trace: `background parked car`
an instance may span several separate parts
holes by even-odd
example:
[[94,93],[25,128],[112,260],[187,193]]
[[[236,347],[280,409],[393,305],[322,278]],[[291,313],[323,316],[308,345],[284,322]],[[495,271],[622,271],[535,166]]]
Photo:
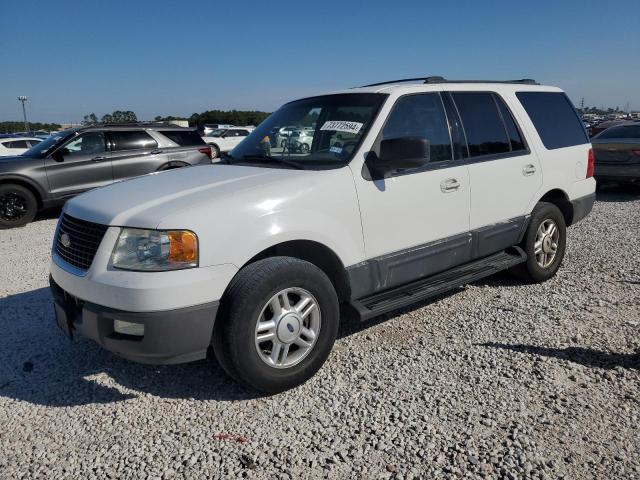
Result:
[[227,124],[205,124],[203,127],[203,136],[206,136],[216,130],[223,129],[233,128],[234,126],[235,125]]
[[0,140],[0,157],[20,155],[32,147],[40,143],[43,139],[32,137],[8,137]]
[[213,131],[208,135],[202,137],[205,143],[211,146],[212,154],[212,158],[218,158],[221,152],[226,152],[231,150],[250,134],[253,128],[249,127],[232,127],[234,128],[218,129]]
[[595,159],[595,177],[597,181],[615,181],[621,183],[635,183],[640,181],[640,122],[631,122],[606,129],[591,140]]
[[38,210],[62,204],[68,199],[87,190],[153,172],[193,165],[211,163],[211,148],[206,145],[195,130],[158,124],[135,124],[131,125],[99,125],[66,130],[48,138],[29,149],[22,156],[4,157],[0,160],[0,228],[9,228],[24,225],[34,218]]
[[587,129],[588,135],[592,138],[607,129],[614,126],[630,123],[634,123],[633,121],[625,120],[609,120],[593,125]]

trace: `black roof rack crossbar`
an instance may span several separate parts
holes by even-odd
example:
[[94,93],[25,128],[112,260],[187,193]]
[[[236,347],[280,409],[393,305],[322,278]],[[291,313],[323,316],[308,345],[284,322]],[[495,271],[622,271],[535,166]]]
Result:
[[421,81],[425,84],[456,83],[489,83],[512,84],[516,84],[539,85],[539,83],[532,79],[502,80],[448,80],[440,76],[430,76],[424,77],[412,78],[388,81],[364,85],[361,87],[369,87],[400,83]]

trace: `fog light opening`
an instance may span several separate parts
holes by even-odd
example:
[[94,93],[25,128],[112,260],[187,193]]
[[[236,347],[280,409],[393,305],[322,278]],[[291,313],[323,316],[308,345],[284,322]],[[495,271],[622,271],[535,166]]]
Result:
[[114,319],[114,331],[117,333],[134,336],[144,336],[144,324],[140,323],[134,323],[121,320],[117,319]]

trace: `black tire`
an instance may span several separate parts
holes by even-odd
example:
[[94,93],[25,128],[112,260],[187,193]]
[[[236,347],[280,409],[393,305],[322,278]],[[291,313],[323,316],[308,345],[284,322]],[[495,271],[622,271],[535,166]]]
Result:
[[2,184],[0,187],[0,229],[14,228],[23,226],[31,222],[36,216],[38,209],[38,203],[34,194],[28,189],[20,185],[12,184]]
[[212,154],[211,155],[211,159],[213,160],[220,157],[220,150],[218,146],[213,144],[210,145]]
[[[328,358],[337,334],[339,321],[339,307],[336,292],[331,282],[324,272],[311,263],[290,257],[270,257],[245,266],[234,278],[224,296],[214,332],[213,349],[218,362],[228,375],[247,388],[265,393],[276,393],[301,385],[315,374]],[[255,343],[256,325],[267,302],[278,293],[287,288],[300,288],[310,293],[318,303],[321,321],[315,342],[306,356],[298,363],[286,368],[276,368],[267,364],[261,358]]]
[[[531,216],[530,221],[521,246],[527,254],[527,261],[517,266],[511,271],[521,279],[529,283],[542,283],[553,277],[557,272],[560,266],[564,256],[566,248],[566,225],[564,217],[559,208],[553,204],[545,202],[540,202],[534,209]],[[553,221],[557,227],[559,235],[556,253],[552,261],[548,266],[544,267],[539,264],[535,252],[536,235],[542,223],[549,220]]]

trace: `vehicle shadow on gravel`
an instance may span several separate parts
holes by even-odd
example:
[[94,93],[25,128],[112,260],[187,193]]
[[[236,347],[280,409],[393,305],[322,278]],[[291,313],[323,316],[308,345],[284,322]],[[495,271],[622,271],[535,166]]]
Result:
[[632,354],[609,353],[582,347],[554,348],[520,344],[506,344],[489,342],[478,344],[478,346],[508,350],[515,352],[536,355],[565,360],[592,368],[611,369],[618,367],[630,369],[640,369],[640,351]]
[[627,185],[606,184],[599,187],[596,196],[596,201],[603,202],[626,202],[640,200],[640,186],[634,185],[631,186]]
[[0,396],[39,405],[62,407],[119,402],[146,395],[152,395],[165,398],[223,401],[246,400],[259,396],[244,389],[226,377],[214,359],[179,365],[156,366],[139,364],[122,359],[106,351],[90,340],[83,338],[76,338],[71,342],[59,331],[54,319],[51,296],[47,287],[0,299],[0,327],[3,333],[0,337]]

